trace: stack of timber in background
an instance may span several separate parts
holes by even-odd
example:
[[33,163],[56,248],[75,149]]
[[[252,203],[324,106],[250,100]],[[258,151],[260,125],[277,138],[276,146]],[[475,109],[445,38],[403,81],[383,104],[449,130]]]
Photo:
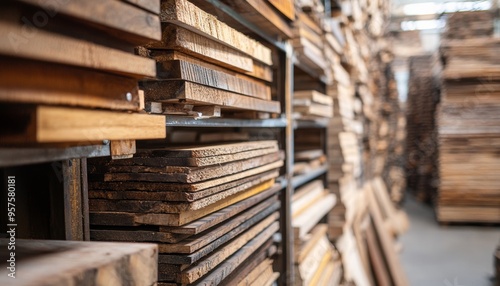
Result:
[[[339,202],[329,215],[329,235],[342,258],[344,283],[353,283],[357,285],[408,285],[403,271],[398,262],[395,237],[403,232],[407,225],[406,217],[393,206],[385,181],[386,172],[392,167],[401,168],[396,161],[401,161],[402,150],[401,141],[391,142],[390,136],[405,124],[396,118],[401,118],[401,113],[394,117],[388,113],[399,107],[394,81],[390,68],[392,59],[390,48],[386,40],[385,24],[390,14],[390,5],[385,1],[340,1],[341,11],[335,14],[342,27],[340,40],[342,51],[338,54],[339,58],[328,56],[332,61],[334,80],[327,88],[327,94],[334,96],[334,112],[335,116],[330,122],[328,142],[330,167],[329,178],[329,188],[338,193]],[[391,161],[391,157],[398,148],[398,160]]]
[[320,222],[324,216],[329,213],[336,202],[336,196],[325,189],[321,180],[315,180],[297,189],[292,198],[292,221],[294,240],[295,285],[339,285],[342,271],[339,256],[337,252],[328,240],[326,234],[328,227]]
[[[135,139],[165,138],[165,117],[140,114],[142,101],[137,80],[157,75],[154,61],[134,55],[134,47],[160,39],[159,1],[153,1],[143,4],[135,4],[125,1],[72,1],[68,3],[51,3],[33,0],[23,0],[1,3],[0,35],[5,39],[0,45],[0,56],[2,60],[2,69],[0,79],[0,116],[2,121],[13,123],[0,131],[1,145],[16,145],[57,144],[61,146],[94,144],[103,140],[111,140],[113,155],[127,157],[134,153]],[[120,150],[122,144],[129,147],[129,151]]]
[[500,223],[500,182],[497,171],[500,166],[500,158],[498,154],[500,134],[500,119],[498,115],[500,111],[499,89],[500,79],[500,63],[497,51],[500,46],[500,39],[483,37],[479,38],[455,39],[442,39],[440,51],[443,64],[442,81],[443,82],[441,100],[437,110],[437,114],[439,153],[439,187],[436,208],[438,222],[495,223]]
[[149,44],[139,50],[140,54],[156,60],[158,71],[155,79],[142,82],[145,93],[146,103],[152,106],[158,106],[157,110],[166,114],[190,116],[197,118],[213,117],[268,118],[273,114],[281,113],[279,101],[272,101],[273,55],[270,49],[217,19],[214,15],[208,13],[186,0],[164,0],[161,7],[162,35],[161,41]]
[[161,285],[237,285],[241,283],[252,285],[270,285],[280,276],[272,269],[272,257],[276,252],[272,236],[279,231],[279,204],[278,196],[281,186],[275,182],[283,163],[283,156],[275,140],[189,147],[152,147],[138,150],[136,158],[114,161],[99,159],[89,160],[89,184],[91,239],[96,240],[146,241],[159,243],[159,262],[158,279]]
[[423,55],[419,56],[410,57],[410,69],[407,110],[407,139],[406,143],[407,155],[407,182],[409,189],[418,200],[430,202],[435,196],[437,185],[437,134],[435,118],[436,107],[439,100],[439,88],[434,78],[433,68],[436,64],[436,57],[432,55]]
[[392,57],[389,51],[384,51],[377,57],[376,64],[372,66],[376,69],[370,73],[379,75],[375,78],[377,95],[375,98],[377,112],[371,125],[369,143],[375,145],[370,146],[373,156],[372,176],[381,176],[387,186],[390,197],[395,203],[400,204],[404,196],[406,187],[405,164],[405,148],[404,144],[406,129],[406,122],[404,110],[401,103],[399,101],[395,78],[392,69]]
[[[456,39],[486,38],[492,37],[494,32],[494,20],[495,16],[493,11],[485,10],[487,11],[458,12],[448,15],[446,26],[443,34],[443,38],[451,40]],[[467,29],[464,28],[464,23],[467,23]]]

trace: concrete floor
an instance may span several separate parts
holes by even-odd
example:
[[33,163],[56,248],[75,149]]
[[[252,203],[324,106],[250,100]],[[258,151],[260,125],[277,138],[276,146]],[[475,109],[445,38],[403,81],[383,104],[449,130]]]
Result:
[[430,206],[419,203],[408,197],[404,206],[411,223],[409,231],[400,238],[403,248],[400,258],[409,280],[411,286],[488,286],[493,285],[494,270],[493,265],[493,253],[500,240],[500,227],[466,226],[441,226],[435,221],[433,210]]

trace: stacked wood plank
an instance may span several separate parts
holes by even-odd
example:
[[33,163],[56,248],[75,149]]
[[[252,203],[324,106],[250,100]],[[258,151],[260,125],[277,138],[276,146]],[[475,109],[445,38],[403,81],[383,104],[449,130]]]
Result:
[[435,196],[437,173],[437,156],[435,110],[439,99],[438,88],[435,82],[432,68],[436,59],[431,55],[410,57],[410,73],[408,94],[407,115],[407,166],[408,187],[418,200],[429,201]]
[[294,194],[292,200],[292,221],[294,240],[295,285],[339,285],[341,277],[340,260],[337,252],[330,243],[327,238],[326,234],[328,227],[323,224],[318,224],[328,213],[336,203],[336,196],[325,190],[322,181],[318,180],[309,183],[298,189]]
[[[485,11],[461,12],[451,14],[448,18],[445,30],[443,37],[447,39],[459,39],[482,38],[488,38],[493,36],[495,14],[491,11],[487,10]],[[466,24],[467,29],[464,29],[464,24]]]
[[440,182],[436,210],[438,222],[447,222],[500,223],[500,181],[496,174],[500,164],[500,159],[498,154],[500,131],[498,127],[500,123],[498,115],[500,108],[498,85],[500,81],[500,67],[497,52],[500,42],[497,38],[478,38],[459,40],[446,40],[442,42],[441,53],[443,60],[443,69],[442,78],[443,84],[441,100],[437,113],[439,148],[439,176]]
[[312,120],[324,118],[329,118],[333,117],[333,98],[319,92],[315,90],[305,90],[303,91],[295,91],[294,94],[293,105],[294,117],[298,119]]
[[283,159],[275,140],[188,147],[161,147],[140,150],[135,158],[117,161],[91,160],[89,189],[91,228],[91,240],[149,241],[159,243],[159,262],[158,279],[161,285],[236,285],[240,283],[252,285],[270,285],[279,276],[272,269],[272,256],[276,251],[271,238],[279,229],[279,202],[276,194],[281,188],[276,182]]
[[142,83],[145,93],[146,102],[159,105],[164,114],[191,116],[198,118],[209,117],[220,117],[226,114],[256,112],[275,114],[280,113],[280,103],[271,99],[272,67],[273,61],[270,49],[217,19],[214,15],[208,13],[186,0],[163,0],[161,7],[160,17],[162,24],[162,36],[160,41],[146,45],[147,49],[140,49],[140,53],[155,60],[158,68],[155,80],[146,81]]
[[[79,242],[75,241],[37,240],[30,240],[16,239],[15,244],[15,265],[19,271],[14,273],[14,277],[9,276],[9,267],[1,269],[0,285],[17,285],[21,286],[36,285],[44,286],[63,285],[128,285],[147,286],[156,284],[157,276],[158,247],[153,244]],[[8,248],[10,242],[6,239],[1,239],[0,244],[4,249]],[[3,261],[7,261],[9,252],[5,251],[1,253]]]
[[103,140],[127,140],[165,138],[164,117],[139,114],[141,104],[138,80],[147,77],[154,77],[156,73],[155,62],[133,54],[133,47],[160,39],[159,2],[136,4],[125,1],[73,1],[64,4],[33,0],[23,0],[1,4],[0,34],[4,40],[0,44],[0,54],[2,65],[0,84],[0,116],[3,121],[13,123],[0,131],[0,140],[3,145],[40,144],[86,145]]

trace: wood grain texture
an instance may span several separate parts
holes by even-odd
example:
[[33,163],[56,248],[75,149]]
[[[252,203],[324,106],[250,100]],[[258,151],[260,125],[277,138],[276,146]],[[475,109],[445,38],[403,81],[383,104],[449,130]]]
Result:
[[[29,40],[29,44],[22,43],[11,44],[11,41],[0,41],[0,55],[11,56],[29,59],[69,65],[104,71],[115,74],[125,75],[137,79],[145,77],[154,77],[156,74],[156,68],[153,60],[134,55],[120,50],[110,48],[74,38],[41,30],[37,30]],[[23,26],[7,21],[2,21],[0,25],[0,37],[7,39],[13,35],[23,35]]]
[[247,54],[260,61],[272,66],[271,50],[258,42],[251,39],[236,30],[221,22],[214,16],[207,13],[197,7],[193,4],[185,0],[169,0],[162,2],[160,18],[162,22],[171,22],[182,26],[193,31],[204,35],[222,43],[230,46]]
[[[259,221],[269,216],[279,208],[279,202],[267,201],[259,205],[234,217],[227,221],[216,226],[208,231],[198,235],[192,236],[178,243],[170,244],[160,244],[160,253],[168,253],[166,254],[162,254],[160,261],[161,263],[182,264],[190,264],[193,262],[184,262],[175,255],[169,255],[167,254],[180,253],[192,253],[215,241],[220,245],[225,242],[246,230]],[[278,218],[273,214],[274,220]]]
[[294,1],[290,0],[267,0],[268,2],[285,16],[290,20],[294,21],[295,19],[295,8]]
[[[136,79],[66,65],[54,64],[48,70],[46,63],[16,58],[1,57],[2,67],[0,71],[0,101],[4,102],[37,104],[60,105],[135,111],[139,110],[138,84]],[[131,101],[127,100],[127,94],[131,94]]]
[[[271,100],[271,91],[270,87],[262,83],[257,82],[253,80],[244,79],[224,72],[208,68],[181,60],[159,61],[157,66],[158,72],[158,77],[162,79],[171,79],[184,80],[212,87],[237,93],[262,99],[267,100]],[[161,80],[156,87],[161,88]]]
[[147,200],[151,201],[155,200],[159,201],[182,202],[193,202],[210,196],[216,199],[222,199],[228,196],[256,185],[273,178],[277,178],[279,175],[278,171],[270,171],[253,176],[214,187],[201,191],[193,193],[183,192],[176,192],[156,191],[152,190],[148,191],[122,190],[110,190],[113,188],[103,188],[103,190],[89,190],[89,199],[95,199],[120,200]]
[[109,171],[104,174],[104,181],[129,181],[127,180],[138,181],[165,182],[194,183],[208,180],[242,172],[242,171],[273,163],[279,161],[282,157],[281,152],[277,152],[253,158],[222,164],[220,166],[194,167],[168,166],[170,167],[151,167],[133,166],[127,167],[117,166],[111,167]]
[[214,64],[236,71],[245,73],[254,71],[254,60],[249,56],[238,50],[232,48],[213,40],[184,28],[176,26],[172,24],[162,24],[162,42],[154,42],[146,45],[147,48],[153,49],[150,54],[155,56],[155,49],[168,50],[175,50]]
[[[221,265],[214,271],[197,283],[199,285],[217,285],[241,264],[262,245],[275,233],[279,230],[279,223],[275,222],[262,232],[249,241],[246,245],[237,248],[234,254],[223,262],[217,264]],[[205,264],[199,265],[189,270],[198,270],[203,272],[195,273],[191,271],[186,273],[182,278],[181,281],[185,283],[191,283],[188,281],[195,281],[199,279],[201,273],[205,273],[204,268],[216,262],[221,258],[225,256],[224,250],[222,253],[215,253],[209,257]]]
[[162,0],[121,0],[130,3],[143,9],[151,12],[155,14],[159,14],[160,12],[160,1]]
[[281,113],[279,102],[275,101],[263,100],[258,98],[250,97],[190,82],[172,80],[163,82],[144,82],[143,85],[145,93],[145,97],[147,101],[154,101],[174,103],[183,103],[199,105],[219,105],[222,109],[245,110],[250,110],[273,113]]
[[[143,44],[152,41],[161,39],[161,34],[160,21],[158,13],[154,14],[120,1],[112,0],[99,0],[71,1],[64,3],[56,1],[30,0],[18,0],[21,2],[42,8],[47,11],[56,11],[57,13],[77,20],[84,24],[88,24],[89,26],[104,30],[114,37],[120,38],[136,45]],[[158,1],[150,1],[152,6],[158,5]]]
[[[22,269],[20,273],[16,273],[15,285],[23,285],[57,286],[81,284],[84,280],[86,284],[97,285],[120,285],[129,284],[145,286],[154,284],[157,280],[157,245],[149,244],[117,243],[107,243],[59,241],[25,240],[17,239],[16,244],[16,266]],[[8,270],[2,268],[0,280],[1,285],[12,285],[12,278],[7,276]],[[0,245],[6,249],[8,241],[2,238]],[[23,271],[28,271],[31,275],[22,275]]]
[[244,18],[255,24],[258,27],[274,36],[280,37],[283,39],[290,39],[293,35],[289,22],[282,17],[264,0],[223,0],[223,2],[232,8]]
[[7,143],[44,143],[73,142],[90,143],[101,140],[146,139],[165,138],[166,135],[165,120],[163,116],[157,116],[142,114],[132,114],[116,112],[59,107],[39,106],[3,106],[0,116],[2,120],[8,118],[10,120],[14,119],[25,124],[21,126],[18,126],[11,130],[4,130],[1,134],[2,142]]

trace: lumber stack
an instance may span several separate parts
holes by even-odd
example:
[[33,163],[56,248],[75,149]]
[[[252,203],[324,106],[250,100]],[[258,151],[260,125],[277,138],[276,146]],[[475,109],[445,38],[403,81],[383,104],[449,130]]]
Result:
[[319,223],[328,213],[336,203],[336,196],[325,190],[321,180],[315,180],[297,189],[292,198],[292,221],[294,240],[295,285],[339,285],[341,277],[340,261],[338,253],[330,243],[326,235],[328,227]]
[[500,108],[498,85],[500,81],[500,64],[497,52],[500,42],[497,38],[478,38],[461,40],[446,40],[442,42],[441,53],[443,60],[443,71],[442,76],[443,86],[441,100],[437,112],[439,147],[439,177],[440,181],[436,209],[438,222],[459,222],[496,223],[500,222],[500,181],[496,174],[500,164],[500,159],[498,154],[500,131],[498,127],[500,123],[498,115]]
[[[493,11],[485,10],[485,11],[460,12],[451,14],[448,18],[443,36],[443,38],[450,39],[460,39],[483,38],[488,38],[493,37],[495,16]],[[464,23],[467,23],[467,29],[464,29]]]
[[[5,122],[13,122],[8,128],[2,128],[0,135],[2,145],[33,145],[38,144],[87,145],[104,140],[116,140],[119,147],[121,140],[165,138],[165,117],[141,114],[141,96],[137,80],[157,75],[154,61],[133,54],[136,46],[160,39],[159,2],[152,1],[138,5],[127,1],[73,1],[64,4],[33,0],[1,3],[0,34],[4,40],[0,44],[0,56],[2,60],[2,69],[0,78],[0,118]],[[117,156],[121,155],[117,146]],[[136,141],[129,141],[132,146]]]
[[[105,243],[70,241],[44,240],[32,240],[16,239],[15,244],[15,264],[19,272],[14,272],[14,277],[7,276],[10,272],[7,267],[1,270],[0,284],[5,285],[17,285],[21,286],[36,285],[44,286],[55,285],[128,285],[147,286],[156,284],[157,276],[158,247],[154,244],[116,243]],[[9,239],[1,239],[0,244],[5,250],[9,245]],[[7,261],[9,252],[4,251],[1,258]],[[27,272],[30,275],[22,275]]]
[[434,79],[433,68],[436,60],[434,56],[430,55],[416,56],[410,58],[410,73],[408,95],[407,120],[407,175],[409,188],[418,200],[425,201],[430,201],[435,195],[437,185],[435,182],[437,179],[437,152],[436,139],[437,134],[435,118],[436,107],[439,99],[438,87]]
[[159,106],[159,112],[171,115],[189,116],[197,118],[218,117],[236,117],[240,118],[259,117],[259,113],[270,114],[277,114],[281,112],[279,102],[271,100],[272,96],[271,85],[273,81],[272,67],[273,63],[273,56],[270,49],[217,19],[218,18],[186,0],[162,0],[160,18],[162,25],[161,41],[151,43],[140,49],[139,53],[157,61],[157,73],[155,79],[142,82],[147,104]]
[[327,95],[321,93],[315,90],[304,90],[302,91],[294,91],[293,108],[294,113],[294,117],[298,119],[309,120],[315,120],[325,118],[329,118],[333,117],[333,98]]
[[254,285],[271,285],[279,275],[272,270],[272,257],[276,252],[272,237],[279,229],[279,201],[277,195],[281,188],[276,179],[283,164],[283,158],[276,141],[261,141],[187,147],[158,147],[139,150],[135,158],[116,161],[97,159],[89,162],[89,184],[91,239],[96,240],[145,241],[159,243],[158,281],[163,285],[236,285],[240,283]]

